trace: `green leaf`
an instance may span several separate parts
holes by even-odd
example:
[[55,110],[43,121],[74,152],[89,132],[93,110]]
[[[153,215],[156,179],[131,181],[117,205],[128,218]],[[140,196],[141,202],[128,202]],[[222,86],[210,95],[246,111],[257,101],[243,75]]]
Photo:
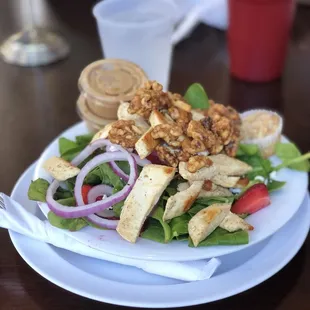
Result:
[[162,200],[161,200],[154,211],[151,216],[152,218],[158,220],[161,225],[163,229],[164,233],[164,242],[166,243],[170,242],[173,236],[172,237],[172,232],[170,226],[165,222],[163,220],[164,209],[162,205]]
[[77,231],[83,228],[88,225],[86,221],[82,218],[80,218],[66,219],[58,216],[52,212],[50,211],[48,214],[48,219],[51,225],[52,225],[59,228],[68,230],[73,231]]
[[113,210],[116,216],[119,217],[120,217],[120,215],[122,210],[123,204],[124,206],[124,201],[122,201],[114,205],[113,206]]
[[277,190],[283,187],[286,183],[287,182],[282,181],[270,180],[267,185],[267,188],[269,193]]
[[283,163],[279,165],[274,168],[275,170],[279,170],[286,167],[297,170],[302,171],[306,171],[306,172],[310,171],[310,164],[309,160],[310,158],[310,153],[307,153],[303,155],[301,155],[301,153],[294,143],[277,143],[276,148],[276,155],[281,159]]
[[103,163],[88,173],[88,174],[85,178],[84,183],[87,184],[93,185],[102,184],[106,184],[112,186],[118,190],[118,191],[122,189],[124,185],[121,179],[115,174],[111,168],[107,163]]
[[257,145],[255,144],[239,144],[239,147],[237,151],[237,157],[242,155],[246,155],[251,156],[256,154],[259,153],[259,149]]
[[141,237],[147,239],[162,243],[166,243],[165,240],[165,236],[164,232],[163,227],[159,221],[155,219],[151,218],[148,218],[146,225],[147,225],[145,230],[141,233]]
[[68,197],[70,198],[66,198],[57,200],[58,203],[63,205],[66,206],[76,206],[76,201],[74,197]]
[[87,134],[78,136],[76,136],[76,143],[80,145],[83,145],[84,147],[90,143],[94,135],[93,133],[91,133]]
[[185,94],[184,99],[195,109],[208,109],[209,107],[209,102],[208,97],[202,85],[198,83],[193,83],[187,90]]
[[64,189],[61,187],[59,187],[54,195],[54,199],[57,200],[62,199],[69,198],[73,196],[72,192],[69,190]]
[[271,171],[272,173],[273,169],[271,165],[271,162],[267,159],[262,158],[260,154],[258,152],[257,154],[249,156],[250,155],[244,155],[238,156],[238,159],[252,166],[253,170],[249,173],[248,172],[247,176],[250,180],[254,180],[256,176],[263,176],[264,178],[268,178]]
[[189,214],[184,214],[182,215],[174,218],[170,221],[169,226],[171,227],[172,235],[173,237],[177,237],[188,234],[188,222],[190,221],[191,217]]
[[31,181],[31,183],[28,190],[28,198],[31,200],[46,202],[46,193],[49,186],[49,182],[44,179],[40,178],[34,181]]
[[[237,245],[248,244],[249,242],[249,236],[247,231],[242,231],[242,230],[235,232],[231,233],[219,227],[218,227],[204,240],[199,243],[198,247],[206,246],[225,245]],[[190,247],[194,247],[194,246],[191,239],[189,239],[189,245]]]
[[59,146],[59,150],[61,157],[67,152],[80,146],[75,142],[64,137],[61,137],[58,141]]

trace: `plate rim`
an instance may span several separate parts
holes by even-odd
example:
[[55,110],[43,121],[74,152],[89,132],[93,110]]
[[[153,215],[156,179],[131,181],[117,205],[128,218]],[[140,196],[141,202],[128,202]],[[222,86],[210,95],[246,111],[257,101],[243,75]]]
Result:
[[[33,242],[30,238],[25,237],[11,231],[9,233],[12,242],[17,251],[27,264],[39,274],[51,282],[73,293],[95,300],[119,305],[135,307],[161,308],[189,306],[224,299],[242,292],[258,285],[275,274],[291,261],[303,244],[308,234],[310,225],[310,217],[304,216],[304,225],[300,231],[300,237],[286,253],[286,255],[280,257],[280,261],[267,272],[263,272],[254,281],[252,277],[250,282],[243,282],[248,283],[231,290],[225,294],[220,294],[208,299],[203,293],[203,297],[198,298],[184,302],[162,302],[156,303],[139,302],[131,300],[127,294],[125,299],[121,300],[108,296],[103,297],[102,294],[98,296],[77,289],[71,285],[63,284],[63,281],[56,280],[55,276],[50,276],[49,273],[32,263],[31,258],[27,257],[23,250],[24,243],[19,241],[20,237],[29,239]],[[156,291],[166,292],[168,290],[173,290],[178,289],[182,286],[195,288],[201,284],[211,282],[215,277],[208,280],[172,285],[166,285],[150,286],[122,283],[100,278],[99,279],[112,287],[119,286],[125,289],[131,288],[139,290],[139,295],[143,291],[156,294]],[[254,260],[258,256],[263,254],[260,251],[245,263],[227,272],[218,276],[220,281],[228,275],[232,273],[240,273],[240,268],[246,268],[245,265]],[[35,162],[23,173],[17,182],[11,194],[13,198],[20,185],[31,169],[34,169]],[[41,246],[46,248],[66,262],[66,261],[53,250],[54,247],[41,242]],[[87,274],[90,278],[94,279],[98,278],[79,269],[68,263],[74,269],[78,269],[78,273]],[[305,207],[309,214],[310,214],[309,208]],[[274,239],[277,236],[272,236],[270,240]],[[309,196],[305,200],[309,203]],[[263,249],[270,243],[268,242]]]

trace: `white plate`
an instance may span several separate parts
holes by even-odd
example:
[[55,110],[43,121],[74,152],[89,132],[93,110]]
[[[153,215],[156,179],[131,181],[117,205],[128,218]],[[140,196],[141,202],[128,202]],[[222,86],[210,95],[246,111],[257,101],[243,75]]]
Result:
[[[107,230],[103,231],[91,227],[87,227],[77,232],[66,232],[68,235],[89,246],[111,254],[127,257],[141,259],[160,260],[181,261],[195,260],[205,258],[216,257],[235,252],[253,245],[269,237],[289,221],[299,208],[307,189],[308,178],[306,173],[295,171],[288,169],[284,169],[279,172],[277,176],[279,180],[288,181],[283,189],[276,192],[271,195],[272,204],[247,218],[248,222],[255,227],[254,231],[250,232],[250,240],[249,244],[240,246],[219,246],[195,248],[189,248],[186,242],[175,241],[169,244],[163,244],[140,238],[136,244],[131,244],[120,237],[115,231]],[[54,155],[59,155],[58,148],[58,136],[45,150],[39,160],[34,173],[34,180],[40,177],[51,181],[51,177],[45,172],[42,166],[46,159]],[[70,139],[74,139],[76,135],[84,134],[88,131],[83,123],[79,123],[65,131],[62,135]],[[46,216],[49,211],[48,206],[44,203],[40,203],[41,208]]]
[[[310,215],[308,193],[298,213],[282,228],[271,238],[242,251],[221,257],[222,264],[213,277],[208,280],[188,283],[149,274],[138,269],[82,256],[26,237],[17,233],[10,232],[11,239],[16,249],[23,258],[34,270],[47,279],[57,285],[76,294],[96,300],[114,304],[139,307],[159,307],[163,308],[187,306],[210,302],[228,297],[249,289],[264,281],[276,273],[288,263],[296,254],[302,245],[309,231]],[[34,169],[33,164],[21,177],[15,186],[11,197],[18,201],[29,211],[39,216],[43,216],[35,204],[27,199],[27,191]]]

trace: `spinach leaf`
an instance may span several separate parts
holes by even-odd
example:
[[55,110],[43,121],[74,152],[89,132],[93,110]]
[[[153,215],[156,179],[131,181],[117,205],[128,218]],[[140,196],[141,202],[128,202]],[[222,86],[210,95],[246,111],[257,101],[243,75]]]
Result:
[[[218,227],[204,240],[199,243],[198,247],[206,246],[223,245],[235,245],[248,244],[249,242],[249,236],[247,231],[242,231],[242,230],[235,232],[231,233],[219,227]],[[191,239],[189,239],[189,245],[190,247],[194,247],[194,246]]]
[[49,182],[44,179],[40,178],[34,181],[31,181],[31,183],[28,190],[28,198],[31,200],[46,202],[46,193],[49,186]]
[[52,212],[50,211],[48,214],[48,219],[51,225],[52,225],[59,228],[68,230],[73,231],[77,231],[83,228],[88,225],[86,221],[82,218],[74,218],[66,219],[58,216]]
[[195,109],[208,109],[209,107],[209,102],[208,97],[202,85],[198,83],[193,83],[195,84],[190,85],[186,92],[184,96],[184,99]]
[[174,218],[170,221],[169,226],[171,227],[172,235],[173,237],[177,237],[188,234],[188,223],[191,218],[192,217],[188,214],[184,214],[182,215]]
[[286,167],[297,170],[309,172],[310,170],[310,161],[309,163],[310,156],[310,152],[307,153],[303,155],[301,155],[301,153],[294,143],[278,143],[276,146],[276,155],[281,159],[283,163],[275,167],[274,170],[279,170]]
[[119,217],[120,217],[120,215],[122,210],[123,204],[124,206],[124,201],[122,201],[114,205],[113,206],[113,210],[116,216]]
[[54,195],[54,199],[56,200],[69,198],[73,196],[72,192],[69,190],[67,190],[61,187],[59,187]]
[[152,218],[157,220],[161,225],[163,229],[164,233],[164,242],[166,243],[170,242],[173,237],[172,235],[172,231],[170,227],[167,223],[163,221],[164,208],[163,207],[163,200],[161,199],[157,205],[155,210],[154,211],[151,215]]
[[118,189],[118,191],[122,189],[124,185],[121,179],[114,173],[112,169],[107,163],[103,163],[89,172],[84,181],[85,184],[95,185],[100,184],[106,184],[114,187],[114,188]]
[[283,187],[286,183],[285,181],[279,181],[273,180],[269,180],[268,185],[267,183],[267,188],[269,193],[277,190]]
[[64,137],[61,137],[58,142],[59,144],[59,148],[60,156],[64,159],[68,161],[70,161],[80,153],[90,142],[93,136],[93,134],[87,134],[85,135],[81,135],[76,137],[76,141],[73,141],[68,139]]
[[147,225],[145,230],[141,233],[141,237],[147,239],[162,243],[166,243],[165,240],[165,234],[163,228],[163,227],[160,222],[152,218],[148,218],[146,225]]
[[57,200],[57,202],[63,205],[68,206],[76,206],[76,201],[74,197],[68,197],[70,198],[66,198]]
[[93,133],[90,133],[88,134],[76,136],[76,142],[77,144],[85,146],[89,144],[91,141],[94,135]]
[[249,156],[250,155],[244,155],[238,156],[238,159],[252,166],[253,170],[249,173],[248,172],[247,176],[250,180],[254,180],[256,176],[263,176],[264,178],[268,178],[271,171],[272,173],[273,169],[271,165],[271,162],[267,159],[262,158],[260,154],[258,152],[257,154]]
[[255,144],[239,144],[239,147],[237,151],[237,157],[239,156],[246,155],[251,156],[259,153],[259,149],[257,145]]

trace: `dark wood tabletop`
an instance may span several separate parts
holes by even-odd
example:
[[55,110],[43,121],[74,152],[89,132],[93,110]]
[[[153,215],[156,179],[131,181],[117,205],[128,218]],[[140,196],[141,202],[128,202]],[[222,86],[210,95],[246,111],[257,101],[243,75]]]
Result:
[[[77,80],[82,69],[88,64],[102,57],[94,20],[90,11],[95,1],[86,1],[34,0],[35,8],[35,19],[38,24],[60,31],[70,43],[71,49],[70,55],[66,60],[45,67],[31,68],[23,68],[0,62],[0,140],[1,144],[0,159],[0,190],[9,194],[20,174],[35,161],[46,146],[54,137],[79,120],[75,107],[78,95]],[[177,45],[174,52],[170,89],[182,93],[190,83],[198,81],[204,85],[210,98],[222,103],[232,105],[241,111],[249,108],[260,107],[272,108],[282,113],[285,119],[284,133],[297,144],[304,152],[310,150],[310,7],[300,6],[297,11],[285,69],[282,79],[267,84],[250,84],[231,78],[228,69],[228,57],[224,32],[200,24],[190,37]],[[97,309],[110,309],[118,307],[89,300],[66,291],[43,278],[28,266],[14,249],[6,230],[0,230],[0,310]],[[262,284],[241,294],[212,304],[193,307],[223,310],[259,309],[272,310],[310,309],[310,239],[308,238],[303,247],[292,261],[280,272]],[[27,19],[27,0],[0,0],[0,42],[21,28]]]

